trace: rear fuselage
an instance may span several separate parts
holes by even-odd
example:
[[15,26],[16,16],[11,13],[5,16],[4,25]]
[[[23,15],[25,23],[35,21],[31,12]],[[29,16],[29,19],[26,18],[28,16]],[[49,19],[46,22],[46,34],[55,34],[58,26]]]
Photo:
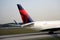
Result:
[[42,30],[54,28],[60,28],[60,21],[39,21],[37,22],[33,22],[33,26],[29,28],[31,28],[35,30]]

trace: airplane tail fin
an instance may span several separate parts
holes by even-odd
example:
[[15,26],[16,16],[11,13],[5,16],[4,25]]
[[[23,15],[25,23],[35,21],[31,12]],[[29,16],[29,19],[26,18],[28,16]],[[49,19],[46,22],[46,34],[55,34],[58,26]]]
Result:
[[17,24],[20,24],[16,22],[16,20],[14,20],[15,24],[19,25]]
[[33,20],[31,18],[23,8],[21,5],[17,4],[17,6],[19,10],[20,14],[24,24],[27,23],[33,22]]

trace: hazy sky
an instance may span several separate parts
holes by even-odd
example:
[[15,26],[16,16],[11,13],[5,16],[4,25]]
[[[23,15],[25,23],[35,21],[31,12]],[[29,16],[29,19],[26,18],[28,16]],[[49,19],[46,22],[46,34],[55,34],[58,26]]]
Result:
[[3,23],[15,22],[12,20],[16,20],[18,22],[22,22],[18,9],[16,4],[21,4],[24,8],[29,14],[34,21],[41,21],[54,20],[60,20],[60,0],[0,0],[0,21],[1,25]]

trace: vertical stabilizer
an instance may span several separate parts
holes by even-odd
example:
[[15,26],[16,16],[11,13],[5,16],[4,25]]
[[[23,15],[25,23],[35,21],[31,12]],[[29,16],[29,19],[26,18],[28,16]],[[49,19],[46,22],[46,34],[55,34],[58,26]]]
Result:
[[33,22],[33,21],[26,11],[25,11],[21,5],[17,4],[19,10],[23,23],[28,23]]

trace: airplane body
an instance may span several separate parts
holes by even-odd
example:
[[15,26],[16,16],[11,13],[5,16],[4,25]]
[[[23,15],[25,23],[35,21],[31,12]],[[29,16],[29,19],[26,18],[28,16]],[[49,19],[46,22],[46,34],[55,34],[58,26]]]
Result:
[[52,31],[60,30],[60,21],[36,21],[36,22],[32,20],[32,19],[28,14],[23,8],[21,5],[17,4],[17,6],[19,10],[20,14],[24,24],[20,26],[24,27],[28,27],[35,30],[45,31],[49,31],[50,33],[54,33]]
[[38,30],[42,30],[54,28],[60,28],[60,21],[37,21],[39,22],[34,22],[34,27],[32,27]]
[[[29,28],[36,30],[44,30],[48,29],[60,28],[60,21],[35,21],[37,22],[33,22],[21,25],[22,27],[26,27],[27,26],[28,27],[29,25]],[[59,30],[60,29],[58,29],[58,30]]]

